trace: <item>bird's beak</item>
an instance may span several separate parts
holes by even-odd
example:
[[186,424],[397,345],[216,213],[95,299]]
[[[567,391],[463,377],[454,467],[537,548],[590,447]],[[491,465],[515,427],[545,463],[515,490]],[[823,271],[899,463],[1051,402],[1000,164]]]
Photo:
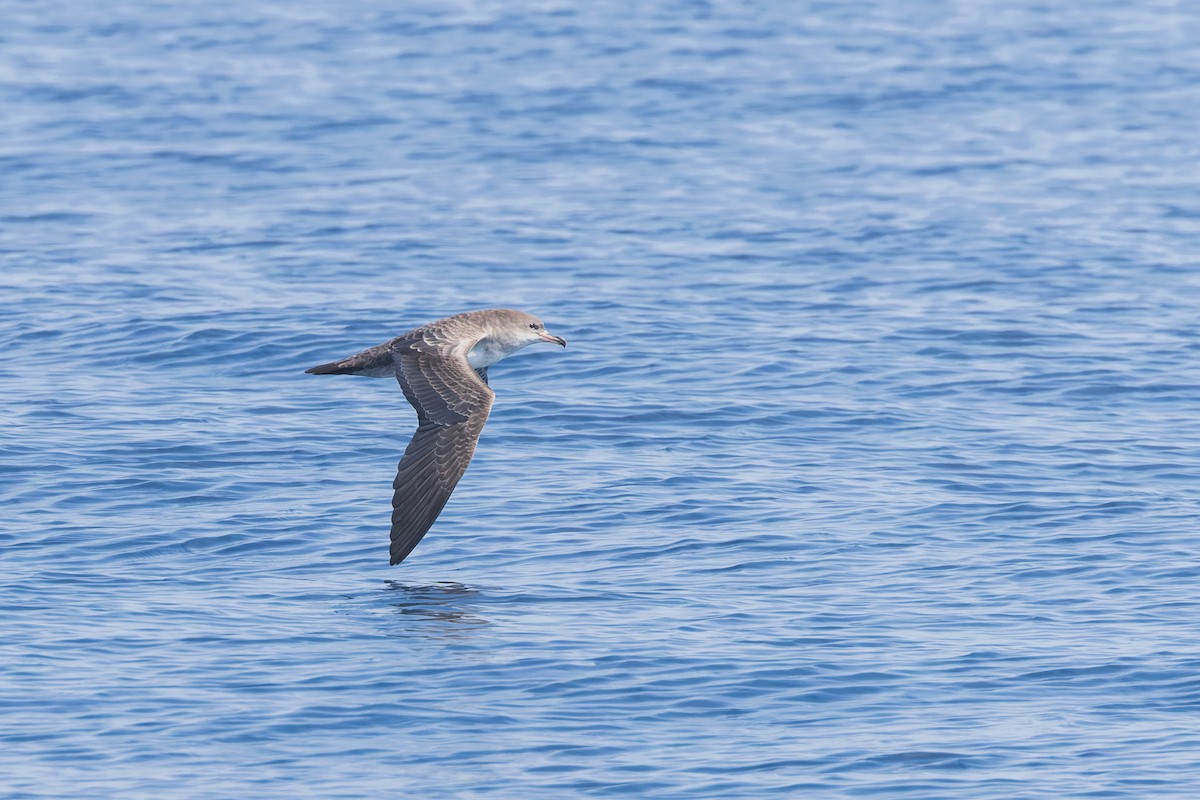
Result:
[[560,345],[564,347],[567,345],[566,340],[560,337],[552,335],[543,330],[538,332],[538,335],[541,340]]

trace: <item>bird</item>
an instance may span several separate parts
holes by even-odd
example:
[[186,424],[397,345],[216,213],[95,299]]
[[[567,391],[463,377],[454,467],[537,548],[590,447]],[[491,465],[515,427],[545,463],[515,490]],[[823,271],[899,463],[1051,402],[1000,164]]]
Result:
[[539,317],[513,309],[489,309],[461,313],[431,322],[347,358],[308,368],[306,374],[322,375],[343,374],[376,377],[396,377],[405,396],[418,414],[418,426],[399,463],[393,489],[390,541],[390,565],[403,562],[433,525],[469,464],[495,397],[488,383],[488,367],[530,345],[544,341],[566,347],[565,339],[548,333]]

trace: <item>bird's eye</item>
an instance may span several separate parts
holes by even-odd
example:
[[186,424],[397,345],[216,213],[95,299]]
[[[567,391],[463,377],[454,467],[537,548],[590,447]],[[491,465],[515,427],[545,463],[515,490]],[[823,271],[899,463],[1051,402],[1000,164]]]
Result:
[[530,323],[529,326],[532,329],[538,329],[540,326],[536,323]]

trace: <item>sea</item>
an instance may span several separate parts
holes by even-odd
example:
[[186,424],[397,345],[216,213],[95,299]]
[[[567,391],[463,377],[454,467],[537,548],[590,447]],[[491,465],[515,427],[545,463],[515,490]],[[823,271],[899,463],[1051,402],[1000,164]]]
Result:
[[[557,800],[618,797],[652,800],[1198,798],[1200,781],[1200,5],[1168,0],[797,0],[209,2],[8,0],[0,17],[0,798]],[[569,347],[532,347],[490,369],[496,401],[472,465],[427,538],[401,566],[387,565],[391,480],[417,419],[394,381],[303,373],[443,316],[493,306],[533,312]]]

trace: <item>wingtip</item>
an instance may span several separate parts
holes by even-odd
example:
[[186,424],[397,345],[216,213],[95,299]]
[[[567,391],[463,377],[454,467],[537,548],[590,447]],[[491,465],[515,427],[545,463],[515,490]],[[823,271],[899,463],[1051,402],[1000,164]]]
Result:
[[394,548],[389,551],[389,566],[394,566],[406,560],[415,547],[416,543],[412,543],[412,546],[405,548]]

